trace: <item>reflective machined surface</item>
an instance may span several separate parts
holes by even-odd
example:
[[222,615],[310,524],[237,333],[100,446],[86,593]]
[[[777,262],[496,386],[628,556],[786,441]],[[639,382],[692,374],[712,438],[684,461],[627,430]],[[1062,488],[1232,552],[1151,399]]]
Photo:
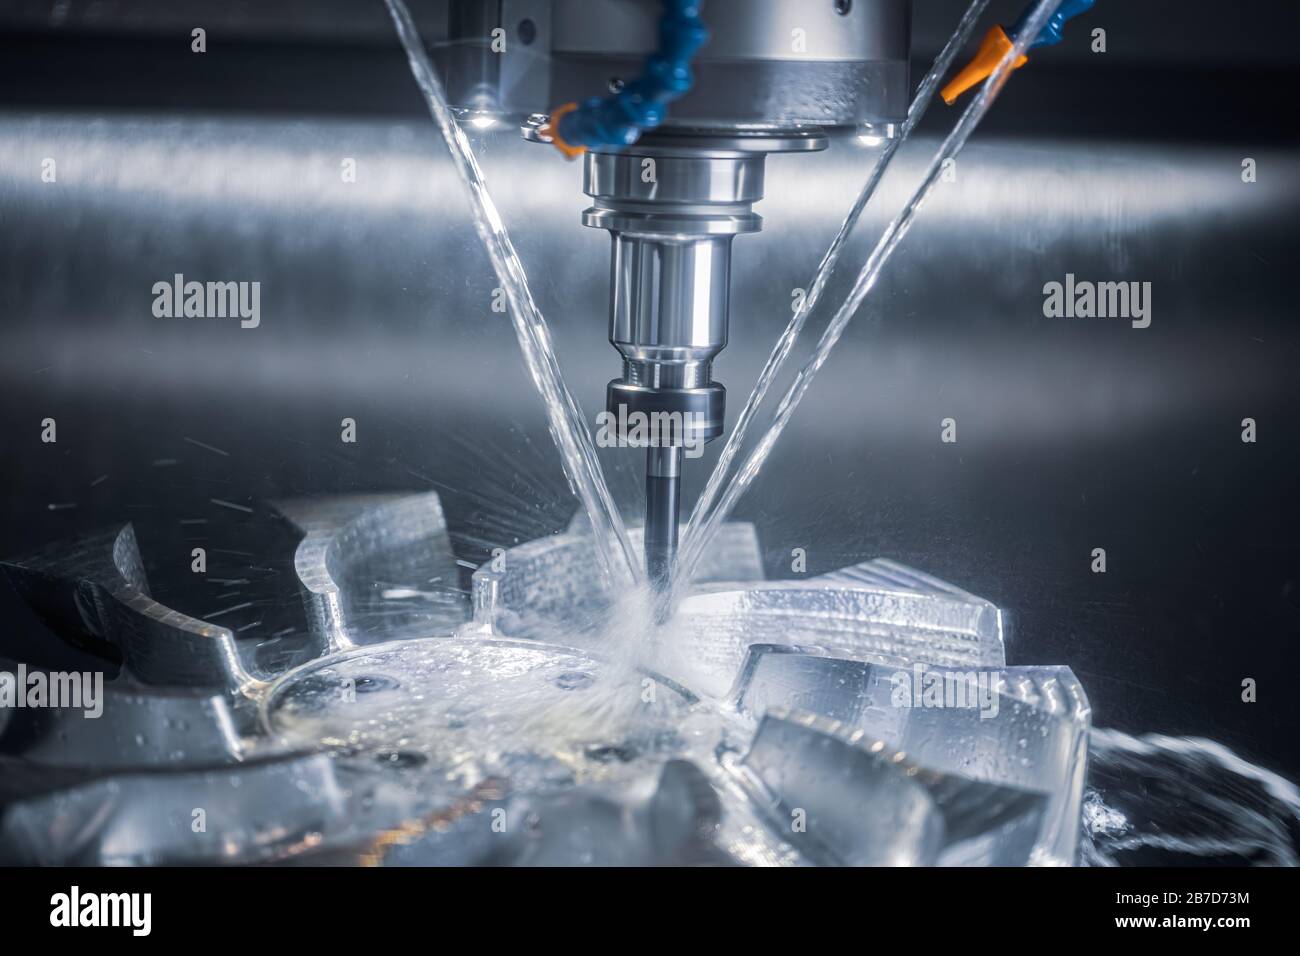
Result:
[[[1187,4],[1195,28],[1142,30],[1141,4],[1108,12],[1150,61],[1142,71],[1117,47],[1100,72],[1086,46],[1065,44],[1010,85],[986,132],[962,154],[958,181],[936,195],[738,514],[761,529],[760,572],[798,581],[885,554],[977,593],[1005,611],[1004,647],[1012,664],[1071,664],[1086,687],[1097,721],[1084,806],[1087,860],[1295,860],[1285,836],[1295,790],[1272,770],[1296,776],[1296,714],[1275,694],[1244,706],[1239,677],[1293,672],[1296,567],[1293,274],[1294,152],[1257,104],[1258,77],[1232,70],[1245,57],[1295,58],[1276,6],[1226,22],[1217,6]],[[214,617],[253,665],[304,630],[291,540],[279,548],[217,531],[229,503],[437,487],[459,557],[471,563],[565,527],[572,505],[507,327],[491,309],[492,276],[474,247],[461,199],[396,52],[386,82],[359,84],[346,72],[287,66],[281,49],[259,60],[286,115],[250,116],[192,83],[145,90],[92,56],[8,92],[39,109],[81,75],[81,112],[10,112],[0,124],[0,188],[8,218],[0,243],[6,276],[0,414],[24,464],[6,472],[0,554],[11,556],[132,519],[155,600],[200,621],[253,599],[259,576],[289,584],[283,596]],[[579,226],[578,170],[509,137],[488,140],[480,154],[553,327],[566,374],[594,417],[612,370],[607,328],[608,239]],[[733,275],[734,334],[717,371],[734,388],[746,388],[865,172],[863,153],[839,142],[824,154],[770,160],[763,233],[747,238]],[[178,271],[199,279],[261,279],[263,316],[259,329],[152,317],[150,286]],[[1042,316],[1042,285],[1066,276],[1152,281],[1157,305],[1152,328]],[[0,588],[13,653],[83,667],[87,659],[63,648],[8,588]],[[69,786],[68,776],[22,761],[0,773],[5,794]],[[1194,55],[1219,70],[1189,92],[1179,60],[1190,38],[1214,34]],[[403,579],[389,605],[402,615],[428,609],[422,581]],[[640,493],[640,463],[606,461],[621,501]],[[210,546],[211,578],[253,579],[251,586],[194,580],[187,559],[193,545]],[[482,791],[429,817],[471,826]],[[353,89],[369,92],[366,120],[310,114],[358,102]],[[58,417],[59,445],[38,447],[33,422]],[[740,838],[725,843],[748,861],[784,859],[778,847],[749,852]],[[46,155],[60,157],[57,189],[32,174]],[[339,445],[339,418],[359,420],[361,445]],[[1105,576],[1089,572],[1088,552],[1104,545],[1111,560]],[[939,421],[958,418],[958,444],[938,445]],[[1239,421],[1260,421],[1262,444],[1242,445]],[[370,36],[391,44],[391,27],[376,7]],[[359,159],[357,182],[340,182],[340,157]],[[1242,157],[1258,160],[1259,182],[1241,183]],[[590,581],[535,582],[552,596]],[[793,548],[806,551],[807,575],[791,571]],[[159,113],[156,103],[219,113]],[[308,77],[335,77],[329,97]],[[49,54],[32,43],[10,60]],[[113,735],[129,757],[136,735]],[[886,205],[903,188],[886,181]]]
[[[1034,812],[1044,834],[1034,862],[1063,862],[1072,859],[1080,813],[1091,713],[1084,690],[1069,668],[1016,667],[987,671],[987,685],[970,682],[968,675],[976,672],[955,668],[900,668],[828,656],[802,648],[783,646],[752,646],[734,691],[735,706],[744,713],[758,716],[774,708],[791,708],[837,720],[847,733],[857,732],[889,743],[930,770],[1020,787],[1043,798]],[[946,706],[923,706],[928,693]],[[1016,863],[1014,851],[1001,858]]]
[[[575,773],[567,756],[579,761],[583,754],[646,746],[644,739],[602,739],[602,734],[618,734],[629,725],[619,712],[622,702],[607,687],[623,677],[578,651],[541,643],[513,642],[475,636],[390,643],[328,659],[286,675],[263,699],[263,718],[271,733],[289,745],[311,748],[320,744],[391,755],[391,760],[418,763],[431,759],[447,779],[466,791],[489,777],[510,777],[518,787],[530,771],[518,771],[517,762],[532,762],[544,781],[548,772],[564,783]],[[647,741],[672,726],[673,709],[686,703],[685,697],[666,688],[660,707],[636,712],[637,729],[644,727]]]
[[[0,850],[15,861],[125,863],[271,860],[341,854],[363,862],[510,862],[1059,863],[1073,861],[1087,727],[1087,701],[1077,689],[1073,712],[1022,689],[1030,679],[1004,667],[1000,619],[987,603],[894,563],[876,562],[793,589],[764,583],[754,528],[729,524],[707,563],[698,593],[663,627],[619,617],[621,596],[598,587],[585,526],[507,551],[476,572],[474,620],[358,613],[383,582],[427,579],[446,555],[445,529],[436,495],[279,503],[300,536],[293,561],[302,586],[303,608],[319,657],[283,672],[234,677],[214,667],[211,680],[221,691],[198,713],[190,699],[133,684],[126,671],[112,685],[97,743],[114,751],[101,758],[84,734],[55,729],[0,738],[7,762],[79,773],[52,793],[36,788],[17,796],[0,825]],[[1045,717],[1075,718],[1072,749],[1016,751],[1008,730],[986,734],[982,757],[962,763],[943,751],[944,744],[970,751],[961,713],[913,720],[876,695],[854,714],[835,698],[862,696],[875,666],[898,668],[915,660],[967,665],[1000,676],[999,692]],[[776,633],[785,634],[782,662],[825,664],[844,654],[859,682],[802,671],[825,690],[806,694],[762,662]],[[212,839],[185,840],[185,806],[209,786],[234,789]],[[484,841],[483,824],[497,812],[530,822],[530,840]],[[27,594],[33,608],[56,620],[58,588]],[[162,632],[140,641],[136,654],[164,654],[174,639]],[[135,775],[147,765],[169,768],[148,791]],[[83,573],[71,562],[48,573],[55,585]],[[788,833],[781,815],[792,806],[801,823]],[[630,813],[638,826],[601,829]],[[16,561],[9,573],[29,573],[31,561]],[[913,750],[882,753],[888,739]],[[786,707],[812,708],[790,723]],[[152,816],[169,822],[163,828],[144,828]],[[928,627],[932,641],[908,633]],[[864,727],[880,735],[863,745]]]
[[[311,613],[316,595],[336,587],[340,606],[356,608],[377,583],[355,576],[321,577],[302,556],[357,539],[355,528],[380,529],[408,511],[439,515],[438,501],[426,496],[330,502],[335,532],[305,520],[306,503],[281,503],[307,527],[297,550],[317,660],[247,682],[212,673],[223,689],[195,711],[199,699],[114,680],[93,741],[76,726],[0,730],[0,761],[7,773],[0,853],[12,863],[153,863],[306,860],[376,864],[1070,864],[1083,834],[1086,862],[1111,862],[1126,848],[1157,841],[1178,815],[1112,778],[1102,794],[1084,791],[1090,721],[1088,698],[1069,669],[1005,665],[1001,614],[986,601],[894,562],[875,560],[792,587],[764,582],[754,528],[727,524],[707,560],[700,589],[665,627],[619,626],[618,597],[602,589],[584,526],[507,551],[474,574],[474,620],[422,638],[408,614],[330,617]],[[1210,759],[1218,761],[1221,796],[1200,790],[1208,814],[1246,814],[1232,845],[1285,861],[1295,854],[1281,828],[1300,805],[1295,789],[1222,751],[1156,743],[1150,770],[1163,787]],[[419,535],[369,536],[365,559],[374,576],[419,578],[439,566],[442,525],[431,521]],[[1107,731],[1100,759],[1110,773],[1144,747]],[[1223,842],[1187,823],[1178,845],[1193,856]],[[201,796],[214,824],[192,832],[190,813]]]
[[[709,699],[752,729],[756,720],[771,736],[755,735],[739,772],[742,785],[771,818],[774,789],[754,779],[754,762],[796,762],[783,772],[805,782],[820,776],[800,760],[818,760],[842,738],[853,753],[864,735],[873,735],[864,748],[868,767],[886,766],[871,750],[872,742],[914,762],[912,774],[948,775],[972,789],[1004,787],[1014,825],[995,813],[952,843],[979,836],[962,850],[945,842],[955,831],[940,820],[927,797],[870,795],[876,785],[896,793],[870,768],[856,784],[836,777],[814,793],[837,814],[822,820],[825,830],[799,853],[816,862],[882,862],[1070,863],[1075,857],[1091,712],[1085,693],[1069,669],[1007,667],[1001,612],[986,601],[932,577],[890,561],[878,560],[795,584],[761,580],[756,536],[747,525],[728,525],[697,594],[683,601],[674,620],[652,634],[594,624],[577,639],[598,647],[611,640],[640,642],[640,661]],[[599,608],[613,603],[610,595],[584,588],[584,568],[562,557],[566,549],[583,549],[581,535],[573,533],[506,552],[496,569],[476,573],[481,588],[491,582],[494,600],[476,612],[478,624],[512,633],[573,633],[579,621],[606,621]],[[843,845],[846,834],[830,832],[866,818],[900,841],[885,848],[865,830],[862,849],[839,856],[828,848]],[[923,672],[961,681],[962,699],[933,699],[920,678]],[[917,819],[915,832],[850,806],[888,806],[891,799],[901,800],[899,812]],[[535,583],[567,581],[566,600],[543,597]],[[789,708],[808,715],[787,732],[785,718],[763,725],[765,713],[785,714]],[[989,793],[968,802],[1000,805]],[[836,797],[834,786],[850,788]]]
[[[765,713],[741,767],[752,791],[779,827],[791,824],[792,841],[813,862],[838,865],[908,866],[966,862],[1015,864],[1030,861],[1041,824],[1043,793],[987,785],[968,778],[946,777],[909,761],[909,755],[844,726],[811,713],[790,713],[776,707]],[[968,840],[979,844],[975,849],[962,846]]]
[[[911,31],[911,0],[858,0],[854,3],[811,5],[790,0],[719,0],[707,11],[713,38],[691,64],[699,82],[673,105],[672,118],[688,125],[783,125],[827,123],[842,125],[899,120],[907,107],[908,55]],[[459,12],[445,41],[432,23],[430,33],[450,48],[443,54],[453,81],[453,99],[524,116],[604,91],[612,79],[628,81],[640,74],[645,57],[656,47],[659,0],[558,0],[549,4],[516,4],[486,7],[471,0],[453,1]],[[542,25],[532,43],[487,54],[483,40],[497,25],[513,34],[521,17]],[[791,39],[797,32],[805,38],[800,55],[794,55]]]
[[[623,374],[607,387],[606,411],[620,424],[614,431],[620,447],[648,447],[644,517],[647,577],[666,590],[676,556],[679,520],[682,445],[697,457],[703,443],[718,437],[724,429],[725,389],[713,380],[713,363],[728,341],[732,238],[759,230],[761,220],[751,207],[762,196],[765,153],[824,149],[827,140],[817,129],[750,136],[753,131],[725,129],[699,135],[652,130],[635,144],[614,152],[587,152],[583,187],[595,204],[583,214],[584,224],[611,231],[609,340],[623,357]],[[655,423],[653,435],[639,435],[622,423],[640,418]]]

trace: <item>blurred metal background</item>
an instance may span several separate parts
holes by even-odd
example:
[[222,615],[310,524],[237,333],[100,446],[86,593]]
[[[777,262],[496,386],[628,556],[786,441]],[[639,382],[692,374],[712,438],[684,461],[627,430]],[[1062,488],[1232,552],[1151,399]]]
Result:
[[[1009,657],[1022,664],[1068,663],[1087,687],[1098,725],[1215,737],[1265,765],[1300,773],[1295,674],[1300,623],[1295,212],[1300,204],[1300,158],[1285,95],[1297,78],[1297,7],[1268,1],[1106,4],[1015,78],[867,302],[738,514],[758,524],[771,576],[790,576],[790,549],[807,548],[810,575],[883,554],[951,580],[1013,611]],[[377,2],[92,2],[0,2],[0,553],[7,555],[129,518],[137,522],[158,597],[199,616],[215,606],[188,581],[189,548],[204,543],[241,574],[254,567],[267,591],[249,640],[295,613],[275,589],[292,537],[252,515],[211,504],[349,491],[438,489],[466,559],[563,526],[573,506],[505,316],[490,311],[495,280],[469,226],[466,204]],[[557,341],[569,384],[594,417],[617,362],[606,339],[607,236],[580,226],[580,169],[506,133],[480,137],[482,160]],[[736,242],[731,341],[718,366],[738,405],[869,167],[869,151],[846,139],[825,154],[771,159],[762,233]],[[1082,279],[1151,281],[1154,321],[1141,331],[1118,319],[1044,319],[1042,285],[1070,272]],[[194,279],[261,281],[261,327],[242,331],[235,320],[155,319],[151,286],[178,273]],[[865,233],[875,234],[956,114],[939,104],[897,165]],[[964,3],[918,2],[914,76],[919,79]],[[51,655],[43,629],[5,588],[0,610],[9,645]],[[607,455],[614,490],[632,504],[640,482],[638,455]],[[356,418],[360,442],[340,444],[339,420]],[[189,52],[192,27],[208,29],[208,53]],[[1108,53],[1088,52],[1092,27],[1107,29]],[[958,419],[958,444],[938,442],[944,417]],[[1259,703],[1240,703],[1244,677],[1260,681]],[[1089,572],[1092,548],[1107,548],[1108,573]],[[1242,418],[1258,420],[1258,444],[1240,442]],[[44,417],[58,420],[58,444],[40,443]],[[1258,161],[1258,183],[1242,184],[1242,158]],[[411,3],[419,20],[436,22],[437,4]],[[42,159],[57,160],[57,182],[41,182]],[[357,159],[356,183],[339,176],[343,157]],[[994,2],[992,14],[1009,20],[1020,4]]]

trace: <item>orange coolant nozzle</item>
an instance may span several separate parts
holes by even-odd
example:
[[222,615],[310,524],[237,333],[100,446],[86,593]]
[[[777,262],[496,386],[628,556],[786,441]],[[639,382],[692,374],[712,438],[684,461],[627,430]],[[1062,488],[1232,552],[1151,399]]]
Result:
[[[985,35],[975,56],[941,91],[941,96],[948,105],[952,105],[962,94],[987,78],[994,72],[1003,58],[1013,47],[1013,42],[1001,26],[994,25]],[[1022,54],[1015,63],[1013,68],[1018,69],[1028,61],[1028,57]]]

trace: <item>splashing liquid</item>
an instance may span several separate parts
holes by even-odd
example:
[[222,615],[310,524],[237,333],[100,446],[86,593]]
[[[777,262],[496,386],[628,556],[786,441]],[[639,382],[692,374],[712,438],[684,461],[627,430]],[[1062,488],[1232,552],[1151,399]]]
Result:
[[[882,269],[908,231],[918,211],[939,180],[945,160],[956,157],[1003,89],[1013,65],[1058,7],[1061,0],[1041,0],[1010,51],[950,132],[900,212],[891,220],[861,270],[851,292],[829,321],[811,357],[803,365],[782,397],[767,429],[734,475],[727,474],[744,432],[737,426],[704,492],[693,510],[678,560],[673,592],[679,596],[685,592],[703,554],[720,525],[756,477],[812,381],[878,279]],[[983,8],[974,2],[923,83],[898,143],[910,132],[932,95],[935,87]],[[796,315],[778,342],[739,420],[747,430],[762,400],[788,355],[812,305],[808,304]],[[837,261],[845,239],[853,228],[897,147],[881,158],[823,261],[811,286],[818,296]]]
[[552,343],[549,328],[532,295],[521,263],[464,132],[457,126],[443,89],[403,0],[385,0],[415,79],[450,152],[470,198],[475,227],[508,298],[510,317],[531,378],[543,400],[550,432],[559,451],[566,475],[589,519],[601,565],[612,582],[640,581],[643,576],[639,560],[608,487],[581,410],[564,382]]
[[[749,428],[775,380],[788,358],[809,316],[819,301],[826,284],[835,271],[846,244],[895,156],[927,109],[941,80],[968,39],[990,0],[974,0],[920,85],[897,137],[889,140],[878,154],[866,182],[817,268],[804,301],[792,318],[771,352],[742,411],[720,454],[719,459],[690,517],[684,538],[692,538],[707,521],[730,473],[731,463],[739,452]],[[690,573],[682,574],[684,585],[689,583]]]
[[1092,866],[1141,865],[1241,864],[1295,866],[1300,838],[1300,793],[1294,784],[1270,771],[1250,763],[1217,742],[1201,738],[1148,734],[1137,737],[1111,729],[1093,728],[1089,756],[1089,787],[1084,804],[1082,863]]

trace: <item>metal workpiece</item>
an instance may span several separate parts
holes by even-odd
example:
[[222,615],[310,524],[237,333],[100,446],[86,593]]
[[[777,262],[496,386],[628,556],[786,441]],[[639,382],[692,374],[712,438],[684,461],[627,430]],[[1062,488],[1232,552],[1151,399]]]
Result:
[[[1086,694],[1068,667],[1008,667],[1000,608],[952,584],[891,560],[876,559],[797,582],[764,580],[759,542],[752,525],[724,524],[702,566],[703,575],[665,630],[676,638],[647,640],[645,667],[736,716],[746,730],[725,740],[719,759],[721,793],[735,783],[744,800],[728,802],[720,839],[739,860],[770,862],[761,836],[768,831],[789,836],[790,811],[802,807],[818,822],[793,840],[797,861],[814,863],[1069,864],[1076,858],[1091,712]],[[598,646],[600,629],[580,634],[574,623],[602,619],[596,608],[613,604],[619,596],[594,587],[580,524],[567,533],[511,548],[502,556],[502,571],[479,570],[475,580],[491,578],[491,606],[484,609],[489,634]],[[928,673],[960,684],[971,697],[966,706],[930,706],[920,699],[898,700],[900,683]]]
[[[111,671],[120,660],[121,680],[139,687],[220,691],[242,699],[257,694],[265,683],[231,629],[189,615],[153,600],[133,527],[129,524],[0,562],[0,571],[53,632],[69,645],[103,658]],[[304,535],[293,558],[311,631],[322,654],[353,647],[354,634],[366,633],[373,641],[397,636],[406,629],[455,628],[467,615],[456,589],[458,574],[437,495],[367,495],[276,503],[275,508]],[[416,580],[422,588],[384,589],[375,582]]]
[[[0,354],[13,447],[0,565],[0,865],[273,863],[643,865],[1296,863],[1296,763],[1283,730],[1251,725],[1231,685],[1186,720],[1187,658],[1213,676],[1253,674],[1286,601],[1288,494],[1299,441],[1286,345],[1298,342],[1286,269],[1300,166],[1270,98],[1245,95],[1249,71],[1280,74],[1298,59],[1271,29],[1216,23],[1210,3],[1188,3],[1182,32],[1136,5],[1112,5],[1126,54],[1095,72],[1086,19],[1013,78],[961,156],[957,189],[930,164],[967,140],[993,96],[968,113],[931,104],[989,22],[1025,5],[917,4],[917,62],[942,49],[909,111],[910,0],[416,0],[372,4],[270,0],[243,11],[209,0],[140,3],[118,16],[51,0],[0,13],[15,78],[0,126],[1,256],[13,274]],[[838,342],[789,429],[765,399],[710,488],[723,496],[697,540],[683,524],[742,408],[756,370],[770,368],[794,285],[826,290],[799,343]],[[246,332],[230,307],[149,309],[150,288],[175,285],[261,289]],[[1187,526],[1216,490],[1184,466],[1190,454],[1259,506],[1240,521]],[[878,282],[873,244],[914,183],[935,188]],[[825,337],[811,325],[866,288],[898,321]],[[1130,308],[1053,310],[1044,289],[1132,284]],[[566,138],[564,121],[595,102],[639,108],[598,115],[612,135]],[[1035,46],[1093,0],[1034,3]],[[657,31],[675,15],[710,33],[690,51]],[[933,422],[960,419],[960,456],[937,455]],[[1112,575],[1089,575],[1085,526],[1112,552]],[[493,276],[512,293],[501,321],[479,323]],[[1093,727],[1092,707],[1122,716],[1134,735]],[[1229,322],[1242,287],[1253,290],[1249,321]],[[954,585],[878,555],[892,553],[970,587]],[[1123,568],[1165,567],[1133,590]],[[208,58],[185,41],[194,24],[207,29]],[[1091,105],[1066,95],[1087,75]]]
[[[466,613],[455,587],[458,575],[439,496],[432,492],[419,495],[389,494],[352,495],[273,502],[273,507],[302,534],[293,559],[311,632],[320,636],[328,652],[351,649],[361,633],[370,635],[369,640],[392,639],[412,630],[451,629],[463,621]],[[376,581],[418,582],[419,588],[385,589],[377,586]]]
[[[626,596],[597,571],[588,527],[577,517],[566,532],[513,546],[474,573],[475,620],[458,624],[428,585],[446,572],[447,530],[438,498],[429,493],[328,498],[275,505],[303,535],[291,548],[316,656],[266,673],[243,695],[220,691],[229,678],[220,659],[196,655],[187,672],[191,688],[162,687],[122,678],[106,682],[102,719],[60,714],[42,731],[23,710],[0,733],[0,861],[36,863],[243,863],[303,860],[370,863],[693,862],[764,864],[899,862],[958,864],[1069,863],[1075,858],[1089,723],[1088,699],[1068,668],[1007,668],[999,608],[950,584],[893,562],[876,560],[795,583],[764,581],[762,551],[753,525],[725,523],[705,554],[695,589],[672,620],[643,634],[635,662],[609,652],[609,621]],[[919,666],[948,676],[984,675],[982,709],[894,705],[896,682]],[[675,483],[682,467],[681,448],[648,450],[651,479]],[[497,811],[532,822],[523,841],[498,840],[486,821]],[[81,541],[58,544],[74,580],[84,580],[94,548]],[[147,650],[164,659],[174,636],[158,634],[126,655],[128,666]],[[133,579],[140,555],[123,545],[113,568]],[[807,809],[808,830],[791,838],[787,820],[793,807]],[[189,829],[192,809],[206,807],[208,831],[196,837]],[[49,620],[65,638],[81,626],[65,616]],[[50,587],[65,587],[65,566],[50,562]],[[52,610],[39,590],[26,590],[36,610]],[[14,770],[41,767],[42,780]]]
[[[927,667],[918,673],[945,687],[962,687],[967,693],[966,706],[946,709],[920,706],[896,706],[901,677],[914,680],[917,672],[792,645],[751,645],[731,695],[736,709],[756,720],[778,708],[818,714],[870,739],[884,741],[935,771],[961,775],[976,767],[1002,784],[1046,795],[1036,863],[1069,864],[1077,846],[1091,708],[1075,675],[1067,667],[1004,667],[983,671],[983,688],[971,689],[968,669]],[[1012,865],[1020,856],[1013,845],[998,848],[994,861]],[[1023,759],[1007,761],[1004,754],[1018,752]]]
[[246,666],[231,630],[193,617],[152,599],[133,527],[129,525],[83,537],[74,542],[61,542],[30,555],[0,562],[0,568],[18,593],[62,640],[109,662],[120,661],[122,678],[144,686],[221,689],[237,696],[255,693],[262,683]]
[[[599,628],[601,610],[616,601],[610,581],[601,573],[591,541],[591,528],[580,511],[564,533],[529,541],[507,550],[499,559],[499,569],[487,564],[474,572],[475,624],[488,633],[553,642],[586,643]],[[755,527],[747,522],[725,522],[704,552],[694,581],[695,587],[706,589],[722,586],[721,582],[762,580],[762,560]],[[630,528],[629,533],[634,545],[643,543],[643,528]]]
[[1032,858],[1041,831],[1046,794],[1036,790],[949,772],[916,762],[915,756],[820,714],[769,707],[761,717],[750,748],[737,769],[742,785],[771,817],[773,824],[788,827],[792,812],[804,812],[808,826],[791,829],[790,840],[805,858],[816,864],[842,866],[1023,865]]

